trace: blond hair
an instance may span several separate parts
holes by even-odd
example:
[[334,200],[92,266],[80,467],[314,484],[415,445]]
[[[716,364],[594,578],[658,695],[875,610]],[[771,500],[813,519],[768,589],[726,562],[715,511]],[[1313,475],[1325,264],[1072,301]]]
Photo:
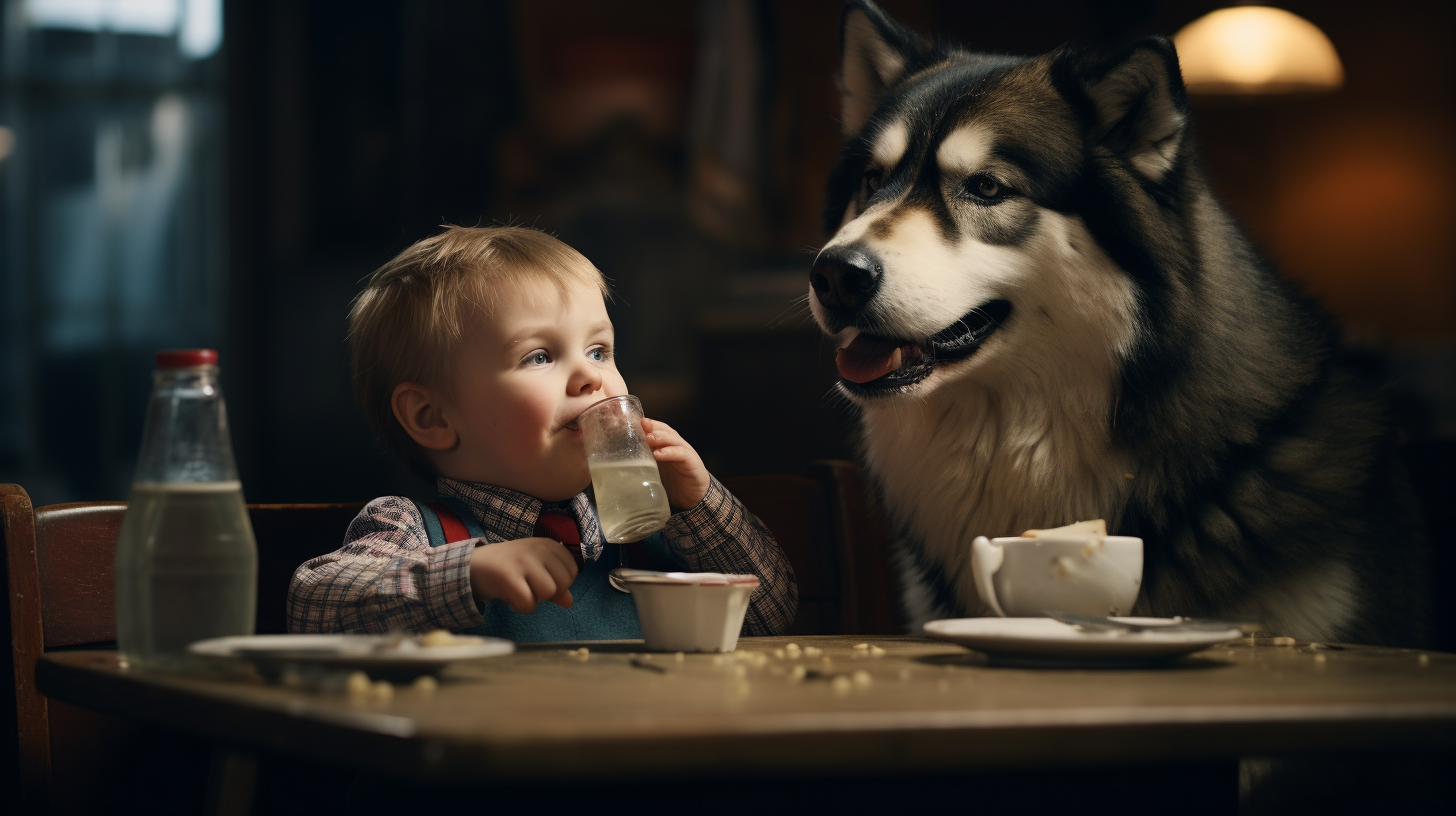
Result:
[[545,281],[564,294],[573,284],[595,286],[606,298],[611,296],[603,275],[580,253],[545,232],[521,227],[460,227],[447,225],[442,233],[416,242],[373,273],[363,291],[354,299],[349,314],[349,338],[353,352],[352,378],[354,395],[372,428],[380,435],[391,452],[429,482],[438,475],[427,456],[402,427],[393,413],[392,398],[395,387],[402,382],[419,382],[447,396],[453,393],[452,361],[463,340],[469,318],[477,309],[488,318],[493,317],[501,292],[529,280]]

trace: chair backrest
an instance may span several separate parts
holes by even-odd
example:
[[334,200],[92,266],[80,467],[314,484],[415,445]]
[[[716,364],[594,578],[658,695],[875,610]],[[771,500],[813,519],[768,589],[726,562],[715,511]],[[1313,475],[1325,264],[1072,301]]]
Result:
[[[42,651],[114,644],[115,638],[114,553],[126,504],[121,502],[76,503],[32,508],[28,495],[17,485],[0,485],[0,541],[10,602],[3,612],[13,647],[6,655],[5,685],[14,688],[16,706],[5,714],[6,733],[17,737],[7,741],[7,767],[20,769],[19,789],[33,811],[44,808],[36,803],[50,786],[53,729],[47,699],[34,688],[34,665]],[[249,505],[249,512],[259,549],[258,633],[286,632],[285,600],[293,570],[305,560],[338,548],[348,524],[363,504]]]
[[839,459],[812,463],[806,476],[768,475],[724,478],[724,485],[771,530],[794,568],[799,590],[799,612],[789,631],[793,634],[890,634],[903,631],[889,560],[890,535],[878,511],[873,494],[867,490],[858,465]]

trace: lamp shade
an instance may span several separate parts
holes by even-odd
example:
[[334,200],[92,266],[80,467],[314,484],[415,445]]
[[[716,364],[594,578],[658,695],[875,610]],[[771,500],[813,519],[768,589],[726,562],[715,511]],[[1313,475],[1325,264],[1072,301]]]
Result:
[[1185,26],[1173,36],[1185,85],[1192,94],[1257,94],[1326,92],[1339,88],[1345,74],[1338,56],[1328,37],[1312,23],[1287,11],[1265,6],[1240,6],[1213,11]]

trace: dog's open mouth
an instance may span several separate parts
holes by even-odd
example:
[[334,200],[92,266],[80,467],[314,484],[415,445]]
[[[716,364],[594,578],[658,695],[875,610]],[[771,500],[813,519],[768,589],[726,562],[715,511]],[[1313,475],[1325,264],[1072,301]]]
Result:
[[925,341],[912,341],[862,333],[857,334],[849,344],[838,351],[836,365],[845,386],[855,393],[868,394],[911,386],[929,377],[936,365],[968,358],[1005,322],[1011,311],[1011,304],[1005,300],[995,300],[980,306]]

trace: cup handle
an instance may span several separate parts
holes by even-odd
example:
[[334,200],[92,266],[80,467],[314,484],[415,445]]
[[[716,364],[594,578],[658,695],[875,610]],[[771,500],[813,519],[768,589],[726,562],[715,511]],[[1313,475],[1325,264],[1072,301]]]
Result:
[[998,603],[992,582],[992,578],[1002,565],[1004,558],[1004,551],[1002,547],[993,543],[984,536],[978,536],[973,541],[971,566],[976,587],[983,603],[998,617],[1008,617]]

